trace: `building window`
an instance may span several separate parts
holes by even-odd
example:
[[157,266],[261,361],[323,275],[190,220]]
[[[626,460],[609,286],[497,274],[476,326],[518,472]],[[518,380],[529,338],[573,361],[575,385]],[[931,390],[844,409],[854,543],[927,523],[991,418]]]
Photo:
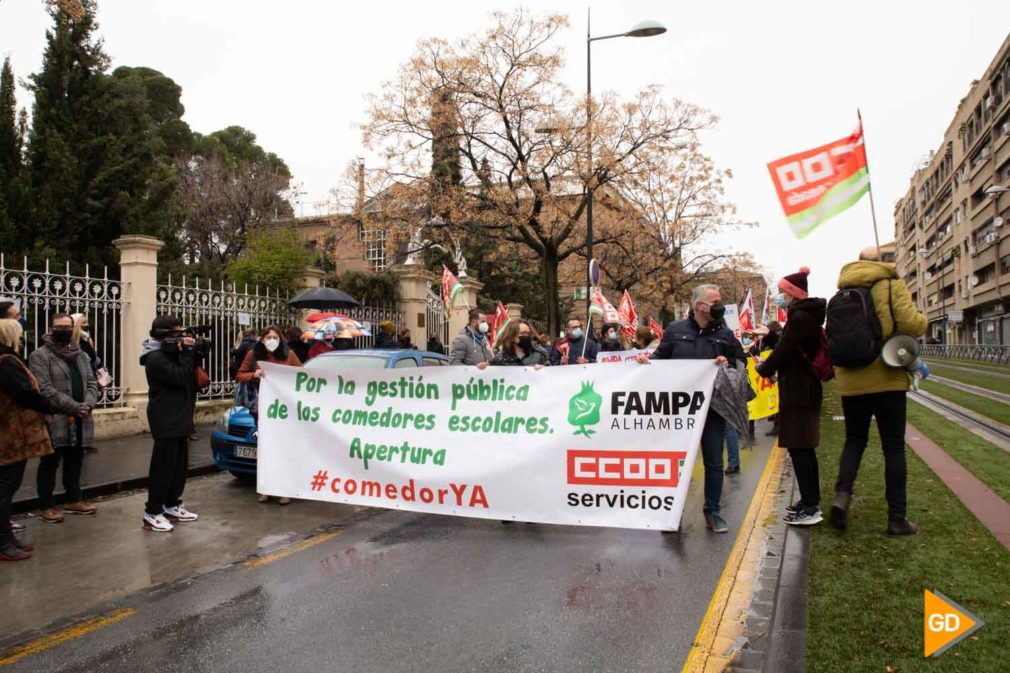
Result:
[[365,245],[366,260],[372,265],[373,270],[378,271],[383,271],[387,268],[386,245],[386,230],[377,228],[362,229],[361,237]]
[[1000,261],[1001,265],[1001,274],[1006,274],[1010,273],[1010,255],[1006,256],[1003,256]]

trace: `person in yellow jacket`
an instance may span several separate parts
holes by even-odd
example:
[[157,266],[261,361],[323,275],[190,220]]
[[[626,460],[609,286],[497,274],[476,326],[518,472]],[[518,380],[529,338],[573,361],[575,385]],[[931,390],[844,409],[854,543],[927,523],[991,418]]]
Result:
[[[871,420],[876,418],[885,461],[885,493],[888,504],[888,535],[911,535],[918,532],[918,527],[907,519],[906,485],[907,475],[905,452],[906,395],[910,385],[907,370],[887,367],[879,357],[872,363],[862,368],[835,367],[837,385],[842,397],[846,439],[841,457],[834,501],[829,514],[829,523],[840,531],[847,527],[847,515],[858,470],[868,439]],[[917,338],[925,334],[927,318],[917,310],[905,282],[899,278],[894,264],[878,262],[876,248],[869,248],[860,255],[860,261],[848,263],[842,268],[838,283],[839,289],[868,287],[882,330],[883,342],[898,333],[908,334]]]

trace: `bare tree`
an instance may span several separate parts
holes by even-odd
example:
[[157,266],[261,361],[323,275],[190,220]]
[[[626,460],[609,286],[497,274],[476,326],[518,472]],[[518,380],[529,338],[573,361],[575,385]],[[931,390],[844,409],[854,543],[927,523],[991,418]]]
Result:
[[236,259],[244,251],[249,234],[262,225],[293,214],[288,200],[290,177],[287,171],[265,162],[245,161],[229,161],[214,154],[194,154],[176,160],[179,179],[178,199],[185,217],[180,232],[185,260],[190,264],[199,264],[205,277],[218,278],[228,262]]
[[[483,33],[470,35],[455,43],[436,38],[421,40],[413,57],[370,100],[369,120],[364,126],[366,145],[381,150],[387,174],[406,188],[403,193],[418,200],[413,210],[426,213],[462,234],[478,233],[526,248],[536,256],[546,298],[549,330],[555,334],[560,324],[558,268],[562,261],[585,250],[584,214],[588,192],[619,191],[621,183],[643,173],[661,156],[696,144],[696,132],[714,122],[711,115],[696,107],[676,100],[664,100],[656,88],[648,88],[623,104],[609,94],[588,103],[559,83],[563,59],[553,40],[568,23],[562,15],[535,16],[524,10],[492,14],[492,26]],[[456,182],[444,179],[454,171],[431,171],[432,145],[448,140],[458,149],[460,163]],[[596,243],[604,246],[626,234],[618,226],[598,235]],[[593,164],[588,162],[589,136],[592,140]],[[591,110],[592,128],[586,122]]]

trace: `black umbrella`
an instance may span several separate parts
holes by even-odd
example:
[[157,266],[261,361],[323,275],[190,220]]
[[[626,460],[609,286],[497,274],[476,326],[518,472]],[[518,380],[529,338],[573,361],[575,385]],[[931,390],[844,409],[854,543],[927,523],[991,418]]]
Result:
[[336,288],[322,287],[305,289],[288,302],[290,307],[305,309],[320,309],[351,308],[360,306],[359,302],[348,294]]

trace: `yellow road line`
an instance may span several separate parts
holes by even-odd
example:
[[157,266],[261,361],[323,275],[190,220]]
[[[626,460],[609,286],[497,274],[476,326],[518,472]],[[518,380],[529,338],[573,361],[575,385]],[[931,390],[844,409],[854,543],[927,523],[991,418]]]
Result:
[[736,575],[742,561],[747,544],[756,525],[763,501],[771,490],[769,486],[773,478],[781,472],[785,452],[779,447],[777,439],[761,476],[726,563],[712,596],[681,673],[697,673],[704,671],[706,662],[710,655],[717,631],[728,601]]
[[5,666],[13,663],[23,658],[38,654],[65,642],[81,637],[87,634],[120,621],[134,614],[137,609],[131,608],[117,610],[105,615],[84,620],[59,631],[39,638],[24,645],[12,649],[0,655],[0,666]]
[[255,569],[266,565],[332,539],[340,535],[344,531],[330,531],[332,532],[323,533],[296,543],[265,555],[249,559],[244,564],[245,569]]

